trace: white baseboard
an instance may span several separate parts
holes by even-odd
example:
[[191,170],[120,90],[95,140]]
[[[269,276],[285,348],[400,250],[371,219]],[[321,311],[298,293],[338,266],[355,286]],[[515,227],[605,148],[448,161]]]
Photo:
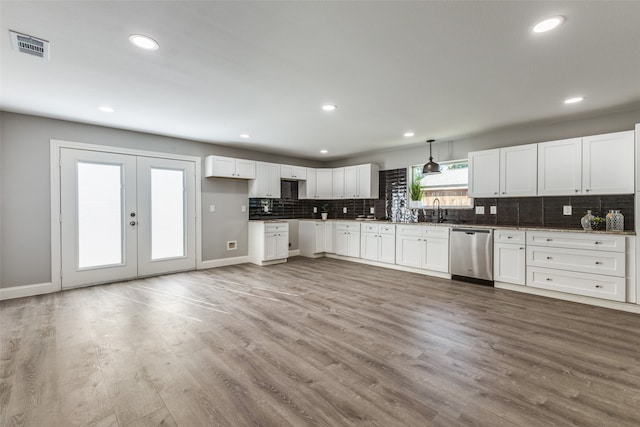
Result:
[[447,273],[440,272],[429,270],[415,268],[394,264],[385,263],[368,260],[359,258],[349,257],[328,253],[326,253],[325,256],[331,258],[370,265],[391,269],[407,272],[446,279],[451,279],[451,275]]
[[0,288],[0,300],[12,299],[32,296],[50,293],[54,292],[58,290],[50,281],[45,283],[33,284],[28,285],[11,287],[7,288]]
[[300,251],[299,249],[297,250],[289,250],[289,257],[298,256],[300,255]]
[[568,301],[624,311],[634,313],[640,313],[640,305],[607,300],[565,293],[519,285],[502,282],[494,282],[494,288],[503,289],[546,297]]
[[221,267],[225,266],[241,264],[249,262],[249,256],[242,256],[238,257],[225,258],[212,260],[201,261],[197,266],[197,270],[213,268]]

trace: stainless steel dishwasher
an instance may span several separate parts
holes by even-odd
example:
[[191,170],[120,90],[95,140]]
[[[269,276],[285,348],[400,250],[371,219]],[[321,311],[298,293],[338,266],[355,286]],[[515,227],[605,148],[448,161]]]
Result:
[[493,281],[493,229],[454,228],[451,230],[450,243],[450,262],[452,275],[489,281]]

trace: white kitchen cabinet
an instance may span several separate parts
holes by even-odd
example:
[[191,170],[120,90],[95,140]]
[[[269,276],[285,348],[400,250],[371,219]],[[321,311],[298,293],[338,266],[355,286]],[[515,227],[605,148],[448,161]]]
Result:
[[262,266],[279,263],[286,262],[288,257],[289,239],[288,222],[268,222],[256,221],[249,223],[249,262]]
[[361,258],[376,261],[387,263],[395,264],[395,225],[385,224],[363,224],[361,228]]
[[334,234],[334,223],[331,221],[311,221],[301,220],[299,223],[299,243],[300,255],[308,257],[317,257],[321,256],[325,253],[330,253],[334,252],[333,246]]
[[334,199],[345,199],[345,170],[344,166],[339,168],[334,168],[332,172],[332,186],[333,184],[332,197]]
[[346,256],[358,258],[360,257],[360,224],[355,222],[337,222],[335,226],[335,239],[334,243],[335,245],[334,249],[336,254]]
[[449,227],[419,226],[421,225],[403,225],[397,227],[396,236],[396,264],[411,267],[449,273]]
[[469,197],[498,197],[500,190],[500,149],[493,149],[484,151],[470,152],[468,156],[469,173],[468,190]]
[[362,165],[350,166],[344,168],[344,190],[345,198],[362,198],[375,199],[379,198],[379,169],[377,165],[371,164],[364,164]]
[[525,232],[516,230],[505,230],[499,229],[494,231],[494,280],[498,282],[503,282],[521,285],[525,285],[526,279],[526,247]]
[[318,199],[332,199],[333,185],[333,169],[316,169],[316,194]]
[[226,157],[209,155],[205,159],[205,177],[219,177],[243,179],[255,179],[256,175],[256,162],[251,160],[238,159]]
[[258,198],[281,198],[280,175],[280,165],[271,163],[260,162],[256,162],[256,175],[255,179],[249,182],[249,197]]
[[512,197],[537,196],[537,144],[524,145],[504,148],[500,148],[500,197]]
[[280,165],[280,178],[286,180],[307,180],[307,167],[288,165]]
[[526,286],[624,302],[626,298],[626,240],[624,236],[597,233],[563,232],[527,232],[526,261],[527,277]]
[[569,195],[582,193],[582,138],[572,138],[563,140],[538,143],[538,195]]
[[299,184],[299,199],[317,199],[317,178],[316,169],[312,168],[306,168],[306,174],[307,178],[306,181],[301,181]]
[[582,187],[584,194],[632,194],[635,190],[634,160],[635,156],[634,143],[634,131],[619,132],[585,137],[582,140]]

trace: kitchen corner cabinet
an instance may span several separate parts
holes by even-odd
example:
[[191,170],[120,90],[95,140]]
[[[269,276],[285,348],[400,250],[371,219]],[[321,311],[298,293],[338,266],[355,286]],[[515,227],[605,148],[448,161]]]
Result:
[[256,175],[255,179],[250,181],[249,186],[249,197],[258,198],[281,198],[280,175],[280,165],[271,163],[260,162],[256,162]]
[[499,149],[500,153],[500,197],[512,197],[537,196],[537,144],[524,145],[504,148]]
[[335,238],[334,245],[335,253],[339,255],[347,256],[356,258],[360,258],[360,224],[356,222],[337,222],[335,226]]
[[325,253],[333,253],[334,227],[334,223],[330,221],[299,221],[299,241],[300,255],[308,257],[316,257],[321,256]]
[[584,194],[631,194],[635,192],[634,179],[634,161],[635,157],[634,146],[634,131],[627,131],[584,137],[582,141],[582,188]]
[[493,149],[484,151],[470,152],[468,155],[468,168],[469,172],[468,193],[470,197],[498,197],[500,190],[500,149]]
[[288,222],[265,222],[257,221],[249,223],[249,262],[262,266],[267,265],[286,262],[288,257],[289,245]]
[[373,164],[365,164],[361,165],[351,166],[344,168],[344,192],[345,198],[353,199],[358,198],[375,199],[379,198],[379,169],[377,165]]
[[307,168],[307,176],[306,181],[301,181],[299,185],[299,199],[322,199],[326,200],[332,198],[333,184],[333,169],[321,169]]
[[339,168],[334,168],[332,171],[332,183],[333,187],[332,192],[332,199],[345,199],[345,170],[344,166]]
[[396,235],[396,264],[411,267],[448,273],[449,271],[449,227],[442,227],[411,225],[398,225]]
[[525,285],[526,279],[526,241],[525,232],[517,230],[494,230],[494,280],[498,282],[503,282],[521,285]]
[[393,264],[395,261],[395,225],[387,224],[368,224],[364,223],[361,228],[361,258],[376,261]]
[[289,165],[280,165],[280,178],[284,180],[307,180],[307,168],[305,167]]
[[538,195],[570,195],[582,193],[582,138],[572,138],[563,140],[538,143]]
[[242,179],[256,179],[256,162],[252,160],[248,160],[217,156],[210,155],[205,157],[205,177],[218,177]]

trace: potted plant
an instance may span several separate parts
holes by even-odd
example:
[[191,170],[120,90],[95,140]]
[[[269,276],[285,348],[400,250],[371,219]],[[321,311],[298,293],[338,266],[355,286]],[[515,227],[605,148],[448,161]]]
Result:
[[409,207],[422,207],[422,200],[421,202],[422,194],[421,183],[422,175],[416,175],[413,179],[409,186]]
[[605,219],[601,217],[597,216],[593,216],[591,219],[591,226],[592,230],[602,230],[605,224]]
[[321,216],[322,220],[327,220],[330,206],[329,204],[323,204],[321,207]]

